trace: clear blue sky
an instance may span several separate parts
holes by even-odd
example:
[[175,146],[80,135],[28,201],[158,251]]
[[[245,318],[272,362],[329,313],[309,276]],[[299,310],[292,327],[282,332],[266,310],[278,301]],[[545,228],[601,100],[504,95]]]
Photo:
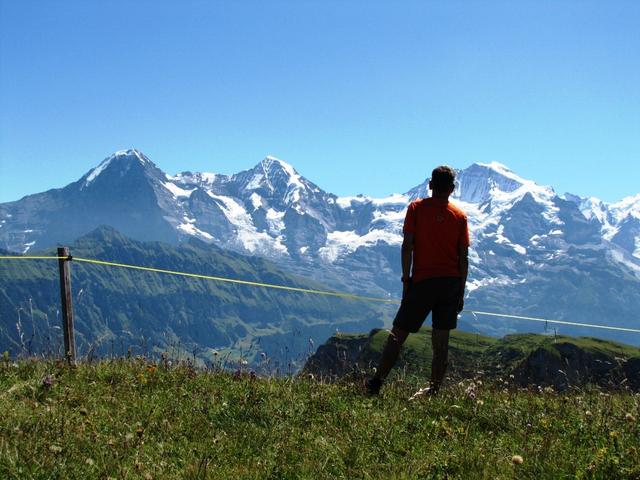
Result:
[[443,1],[439,2],[309,1],[172,1],[0,0],[0,202],[73,182],[115,150],[136,146],[169,174],[184,170],[232,173],[253,166],[269,153],[290,162],[304,175],[332,193],[381,195],[407,190],[424,179],[435,164],[446,163],[462,168],[474,162],[501,161],[523,176],[565,191],[612,200],[640,192],[640,5],[639,1]]

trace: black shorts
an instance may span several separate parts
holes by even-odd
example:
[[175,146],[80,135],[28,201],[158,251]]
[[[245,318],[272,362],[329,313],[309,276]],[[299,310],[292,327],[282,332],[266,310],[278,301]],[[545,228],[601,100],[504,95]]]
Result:
[[428,315],[432,311],[432,328],[447,330],[455,329],[457,325],[457,312],[462,279],[458,277],[438,277],[423,280],[411,285],[407,293],[404,297],[394,320],[393,325],[403,330],[414,333],[419,330]]

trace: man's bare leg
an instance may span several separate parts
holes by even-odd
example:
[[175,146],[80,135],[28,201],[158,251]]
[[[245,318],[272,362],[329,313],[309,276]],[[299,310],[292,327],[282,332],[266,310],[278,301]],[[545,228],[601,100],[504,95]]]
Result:
[[434,393],[436,393],[440,387],[444,378],[448,363],[448,352],[449,336],[450,330],[443,330],[432,328],[432,344],[433,356],[432,361],[431,384],[430,386]]
[[409,334],[409,332],[394,326],[387,338],[376,372],[375,377],[383,381],[387,376],[395,364],[399,355],[402,346]]
[[396,362],[402,346],[409,334],[409,332],[394,326],[387,338],[375,375],[367,381],[367,389],[369,394],[378,394],[378,393],[383,382]]

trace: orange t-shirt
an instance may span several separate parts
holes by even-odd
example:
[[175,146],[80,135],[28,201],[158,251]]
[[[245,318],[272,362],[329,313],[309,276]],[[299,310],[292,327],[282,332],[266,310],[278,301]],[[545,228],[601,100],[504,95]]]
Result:
[[446,200],[437,198],[427,198],[412,202],[408,208],[404,224],[403,233],[414,233],[412,278],[414,282],[433,277],[460,277],[459,256],[459,247],[470,245],[467,217],[463,211]]

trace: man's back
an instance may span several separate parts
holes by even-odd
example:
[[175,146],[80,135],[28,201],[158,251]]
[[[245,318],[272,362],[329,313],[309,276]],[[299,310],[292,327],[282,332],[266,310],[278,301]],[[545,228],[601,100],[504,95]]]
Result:
[[412,280],[416,282],[424,279],[438,277],[461,277],[459,255],[460,247],[467,247],[469,243],[469,236],[467,222],[467,217],[464,212],[446,199],[438,198],[427,198],[413,202],[409,205],[403,230],[405,234],[413,234],[413,265]]

